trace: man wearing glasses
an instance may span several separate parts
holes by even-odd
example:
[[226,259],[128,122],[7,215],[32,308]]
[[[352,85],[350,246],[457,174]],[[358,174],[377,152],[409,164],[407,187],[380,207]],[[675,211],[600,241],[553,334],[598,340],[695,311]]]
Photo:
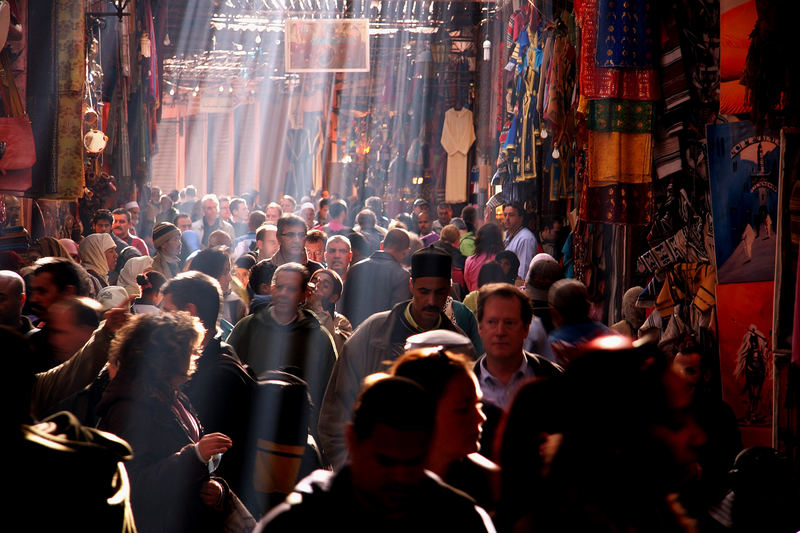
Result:
[[280,248],[267,260],[269,267],[265,283],[270,283],[272,275],[277,267],[290,262],[298,263],[306,267],[311,274],[324,267],[321,263],[308,259],[305,247],[307,228],[305,221],[297,215],[288,214],[280,217],[277,222],[277,238]]

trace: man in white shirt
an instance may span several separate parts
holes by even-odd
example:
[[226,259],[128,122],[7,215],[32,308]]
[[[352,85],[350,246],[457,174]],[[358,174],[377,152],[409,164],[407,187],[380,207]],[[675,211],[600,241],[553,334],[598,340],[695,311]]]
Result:
[[511,251],[516,254],[520,262],[518,272],[519,278],[526,279],[527,271],[529,264],[531,260],[538,250],[538,243],[534,234],[527,228],[523,226],[524,218],[524,210],[521,204],[515,202],[504,204],[503,213],[503,225],[506,232],[505,239],[505,249]]

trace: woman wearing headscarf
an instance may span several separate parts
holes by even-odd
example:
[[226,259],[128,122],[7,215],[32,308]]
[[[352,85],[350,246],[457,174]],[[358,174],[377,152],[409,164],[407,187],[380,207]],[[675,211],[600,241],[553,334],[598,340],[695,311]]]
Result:
[[106,233],[95,233],[84,238],[79,245],[79,249],[82,265],[90,275],[95,294],[102,288],[108,286],[108,275],[109,271],[114,269],[117,260],[116,245],[110,234]]
[[61,257],[74,260],[60,241],[52,237],[41,237],[29,249],[29,253],[34,261],[42,257]]

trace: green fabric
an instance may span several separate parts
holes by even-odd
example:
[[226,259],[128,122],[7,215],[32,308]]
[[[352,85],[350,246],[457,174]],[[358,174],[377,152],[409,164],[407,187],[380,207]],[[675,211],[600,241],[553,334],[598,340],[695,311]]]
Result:
[[587,119],[588,129],[598,132],[643,133],[652,133],[653,129],[654,111],[653,104],[649,102],[609,99],[589,100]]
[[461,237],[459,245],[459,250],[461,254],[465,257],[469,257],[474,254],[475,246],[475,237],[472,232],[468,232]]

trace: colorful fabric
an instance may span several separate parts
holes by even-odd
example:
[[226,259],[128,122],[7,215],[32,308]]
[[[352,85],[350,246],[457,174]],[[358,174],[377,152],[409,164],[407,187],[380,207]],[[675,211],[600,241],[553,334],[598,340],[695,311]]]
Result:
[[588,148],[588,187],[602,187],[618,183],[637,184],[649,184],[652,180],[653,136],[648,133],[620,133],[616,132],[604,133],[590,130]]
[[620,224],[645,225],[650,224],[652,207],[652,188],[650,184],[639,184],[619,183],[611,186],[587,188],[584,192],[583,208],[579,210],[580,217],[584,220],[591,223]]
[[612,99],[588,100],[587,127],[596,132],[646,133],[652,133],[653,129],[654,105],[649,102],[632,101]]
[[655,60],[655,33],[653,29],[653,2],[649,0],[623,1],[615,0],[600,0],[598,6],[597,43],[595,53],[595,61],[598,66],[609,68],[652,68]]
[[692,263],[682,263],[674,266],[669,274],[656,300],[656,308],[663,318],[673,315],[676,304],[689,303],[703,314],[715,305],[716,271],[711,264]]
[[658,100],[660,96],[657,73],[656,69],[641,69],[637,68],[625,69],[615,69],[599,67],[595,64],[594,58],[597,40],[597,0],[575,0],[576,19],[582,30],[582,38],[580,54],[580,94],[588,98],[620,98],[628,100],[644,100],[649,101]]

